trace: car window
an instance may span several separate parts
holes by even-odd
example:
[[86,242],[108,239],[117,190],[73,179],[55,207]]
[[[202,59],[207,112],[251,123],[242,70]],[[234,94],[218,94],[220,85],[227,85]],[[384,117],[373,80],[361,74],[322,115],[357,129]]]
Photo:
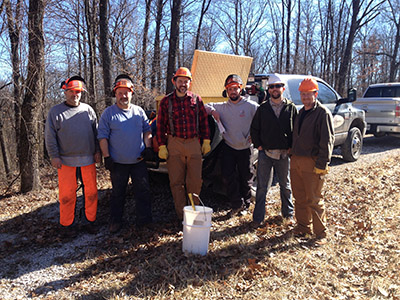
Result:
[[337,99],[337,96],[334,91],[325,84],[322,82],[318,82],[319,91],[318,92],[318,97],[317,97],[320,102],[324,104],[329,104],[336,103]]
[[373,97],[391,97],[389,98],[396,97],[400,97],[400,87],[396,86],[390,86],[386,87],[369,87],[364,97],[368,98]]
[[302,80],[301,78],[296,78],[292,79],[289,79],[287,83],[288,87],[285,90],[283,94],[283,96],[289,99],[296,105],[302,105],[302,104],[299,91],[298,92],[299,85]]

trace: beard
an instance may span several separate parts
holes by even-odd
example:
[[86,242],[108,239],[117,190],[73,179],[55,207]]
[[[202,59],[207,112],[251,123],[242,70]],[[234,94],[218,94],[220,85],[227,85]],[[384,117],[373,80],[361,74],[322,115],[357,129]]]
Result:
[[272,92],[274,93],[270,93],[271,98],[276,99],[280,99],[282,95],[282,93],[278,92]]
[[238,94],[236,96],[232,96],[228,97],[232,100],[230,101],[237,101],[240,97],[240,95]]

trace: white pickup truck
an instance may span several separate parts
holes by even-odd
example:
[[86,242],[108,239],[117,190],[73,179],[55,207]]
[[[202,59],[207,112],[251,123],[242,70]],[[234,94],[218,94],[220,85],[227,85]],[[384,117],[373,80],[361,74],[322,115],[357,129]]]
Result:
[[395,135],[400,136],[400,83],[381,83],[370,85],[365,92],[363,98],[358,98],[352,105],[365,111],[365,117],[367,124],[367,133],[373,134],[374,136],[379,137],[386,135]]

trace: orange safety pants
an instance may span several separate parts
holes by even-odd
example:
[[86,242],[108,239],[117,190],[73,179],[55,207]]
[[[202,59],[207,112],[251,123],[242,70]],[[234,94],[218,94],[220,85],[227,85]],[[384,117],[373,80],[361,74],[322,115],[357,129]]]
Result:
[[[72,224],[74,220],[76,202],[77,198],[76,193],[77,186],[76,167],[72,167],[64,165],[58,170],[59,193],[60,209],[60,224],[64,226],[68,226]],[[88,221],[92,222],[96,220],[97,207],[98,201],[96,170],[95,163],[87,166],[81,167],[81,171],[84,188],[85,214]]]

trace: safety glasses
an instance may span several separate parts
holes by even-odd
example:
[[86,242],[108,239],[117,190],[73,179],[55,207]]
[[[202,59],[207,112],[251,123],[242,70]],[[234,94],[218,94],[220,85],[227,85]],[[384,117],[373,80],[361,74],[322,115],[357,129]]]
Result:
[[272,89],[277,88],[278,89],[283,87],[285,85],[283,84],[271,84],[267,86],[269,87],[267,88]]

